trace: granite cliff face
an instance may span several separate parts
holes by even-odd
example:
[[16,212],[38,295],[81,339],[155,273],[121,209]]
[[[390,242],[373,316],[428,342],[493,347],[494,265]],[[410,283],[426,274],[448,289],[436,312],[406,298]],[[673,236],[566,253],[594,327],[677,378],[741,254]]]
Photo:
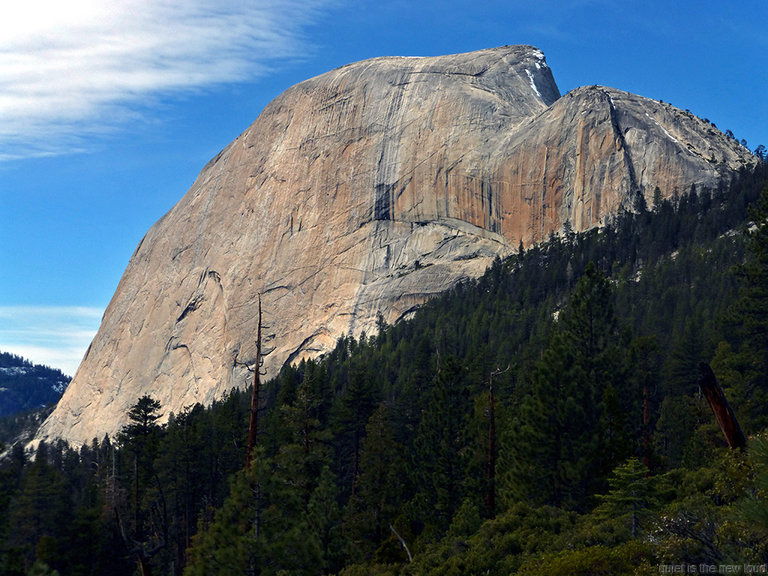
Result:
[[577,231],[598,225],[621,207],[631,207],[641,193],[649,202],[657,185],[665,194],[716,184],[720,175],[755,161],[747,151],[700,120],[665,104],[608,88],[581,88],[561,97],[541,51],[524,45],[434,58],[379,58],[346,66],[294,86],[270,103],[252,126],[209,163],[180,202],[149,230],[131,259],[96,336],[64,397],[38,434],[38,438],[62,437],[77,444],[118,430],[135,400],[148,392],[162,403],[166,414],[197,402],[209,403],[233,386],[247,386],[255,353],[256,297],[260,292],[275,351],[265,361],[270,377],[283,363],[317,355],[331,348],[342,333],[374,332],[377,312],[393,323],[429,297],[465,278],[479,276],[495,257],[540,240],[569,220]]

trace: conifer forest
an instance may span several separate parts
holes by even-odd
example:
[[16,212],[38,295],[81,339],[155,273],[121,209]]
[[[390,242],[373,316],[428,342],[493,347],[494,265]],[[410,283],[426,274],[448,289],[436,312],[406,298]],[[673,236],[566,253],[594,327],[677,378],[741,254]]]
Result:
[[[150,395],[137,399],[119,436],[96,438],[89,445],[41,444],[33,460],[22,443],[5,446],[0,468],[0,575],[341,575],[346,576],[651,574],[722,566],[757,567],[768,563],[768,170],[763,163],[712,190],[691,188],[667,197],[658,189],[651,205],[641,201],[600,229],[575,234],[566,223],[563,233],[494,264],[480,279],[463,283],[419,308],[411,319],[379,327],[377,334],[341,338],[331,354],[282,369],[277,379],[260,382],[254,411],[250,381],[210,406],[193,405],[174,415]],[[730,416],[713,412],[702,382],[714,380],[727,401]],[[728,423],[737,426],[732,437],[723,432]]]

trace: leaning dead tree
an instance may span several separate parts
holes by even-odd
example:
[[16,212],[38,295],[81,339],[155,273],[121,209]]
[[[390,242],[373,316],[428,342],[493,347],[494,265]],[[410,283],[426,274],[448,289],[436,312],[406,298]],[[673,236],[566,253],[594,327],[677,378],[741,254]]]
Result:
[[402,548],[403,548],[407,555],[409,563],[413,561],[413,558],[405,540],[401,537],[392,524],[391,523],[389,527],[400,543]]
[[724,393],[717,380],[710,366],[705,363],[701,363],[699,367],[701,374],[699,381],[700,388],[707,400],[715,416],[719,426],[731,448],[742,448],[746,447],[746,438],[726,398]]

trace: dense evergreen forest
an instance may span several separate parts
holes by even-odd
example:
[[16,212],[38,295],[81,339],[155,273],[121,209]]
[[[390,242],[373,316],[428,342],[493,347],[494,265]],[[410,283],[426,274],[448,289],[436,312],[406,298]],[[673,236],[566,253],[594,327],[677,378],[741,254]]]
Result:
[[[63,444],[41,445],[32,461],[20,445],[10,447],[0,467],[0,573],[9,575],[44,574],[291,575],[654,574],[679,568],[761,565],[768,561],[768,439],[762,439],[768,420],[768,172],[765,165],[713,190],[691,190],[664,201],[659,190],[650,208],[642,201],[602,229],[579,234],[570,231],[495,264],[478,280],[464,283],[420,308],[412,319],[390,326],[380,323],[377,335],[343,338],[324,358],[284,367],[278,378],[262,384],[256,442],[249,467],[245,467],[251,392],[235,390],[210,407],[192,406],[159,425],[165,409],[149,395],[139,399],[129,414],[131,424],[116,438],[102,438],[77,450]],[[698,384],[703,363],[712,367],[750,441],[747,450],[729,450]]]
[[18,355],[0,351],[0,445],[30,441],[38,427],[53,409],[71,380],[69,376],[63,374],[60,370],[33,363]]
[[53,402],[57,402],[69,383],[70,377],[63,374],[60,370],[41,365],[34,364],[15,354],[0,352],[0,418],[39,408]]

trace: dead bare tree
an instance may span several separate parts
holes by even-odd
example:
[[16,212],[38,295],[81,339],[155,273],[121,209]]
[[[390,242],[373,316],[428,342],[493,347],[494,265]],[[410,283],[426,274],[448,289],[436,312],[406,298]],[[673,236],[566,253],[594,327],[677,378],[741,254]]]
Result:
[[252,460],[252,453],[257,441],[258,429],[258,420],[260,389],[261,384],[260,379],[263,362],[261,353],[262,341],[262,315],[261,296],[259,293],[258,298],[258,322],[256,344],[256,356],[250,408],[250,419],[246,458],[246,469],[250,471]]
[[726,398],[724,393],[717,380],[710,366],[705,363],[700,363],[700,369],[701,375],[699,381],[699,385],[711,408],[715,416],[719,426],[731,448],[745,448],[747,443],[746,438]]
[[407,555],[409,563],[413,561],[413,558],[405,540],[401,537],[392,524],[390,524],[390,528],[393,533],[396,537],[400,543],[402,548],[403,548]]

